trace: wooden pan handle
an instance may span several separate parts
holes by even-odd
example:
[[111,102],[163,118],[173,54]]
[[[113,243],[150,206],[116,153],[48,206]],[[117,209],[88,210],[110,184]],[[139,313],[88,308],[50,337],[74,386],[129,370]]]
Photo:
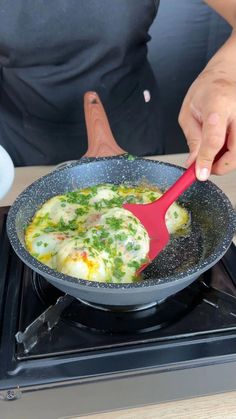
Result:
[[103,106],[97,93],[95,92],[86,92],[84,96],[84,106],[86,125],[87,129],[88,143],[88,149],[83,157],[103,157],[121,155],[126,153],[123,149],[119,147],[115,140],[111,131],[109,123]]

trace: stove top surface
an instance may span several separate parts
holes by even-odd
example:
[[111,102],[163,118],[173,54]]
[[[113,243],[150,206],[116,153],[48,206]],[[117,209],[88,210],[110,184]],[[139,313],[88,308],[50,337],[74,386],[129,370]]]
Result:
[[162,303],[137,312],[125,313],[103,311],[84,304],[69,296],[65,296],[45,280],[22,263],[11,248],[6,233],[4,221],[8,210],[3,208],[0,215],[2,223],[0,246],[0,389],[11,388],[19,385],[23,387],[100,377],[116,374],[144,371],[195,367],[199,365],[207,365],[217,363],[224,358],[226,362],[236,358],[236,247],[232,244],[224,258],[191,285]]

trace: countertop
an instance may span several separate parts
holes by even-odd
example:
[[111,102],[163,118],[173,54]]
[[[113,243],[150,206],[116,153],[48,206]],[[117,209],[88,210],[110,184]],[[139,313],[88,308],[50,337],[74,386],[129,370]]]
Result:
[[[230,419],[236,419],[236,391],[227,393],[184,400],[174,401],[160,404],[129,409],[86,416],[86,418],[97,419],[128,419],[154,419],[158,418],[167,419],[186,419],[191,418],[204,419],[208,418],[221,419],[225,418]],[[41,176],[53,170],[53,166],[35,166],[31,167],[17,168],[15,174],[15,178],[13,186],[11,190],[5,198],[0,201],[0,206],[4,206],[11,205],[18,194],[28,185]],[[236,207],[236,171],[232,173],[221,177],[213,176],[210,179],[224,191],[231,201],[234,207]],[[154,156],[152,159],[173,163],[182,166],[186,158],[186,154],[179,154],[177,155]]]
[[[23,191],[23,189],[41,176],[46,174],[53,170],[54,166],[33,166],[29,167],[22,167],[16,168],[15,173],[15,179],[12,187],[10,192],[0,201],[0,206],[11,205],[14,200],[19,193]],[[230,199],[234,206],[236,206],[236,172],[234,172],[224,176],[211,176],[211,180],[221,188],[226,194]],[[186,154],[172,154],[174,155],[156,156],[150,159],[158,160],[175,164],[183,166],[187,156]]]

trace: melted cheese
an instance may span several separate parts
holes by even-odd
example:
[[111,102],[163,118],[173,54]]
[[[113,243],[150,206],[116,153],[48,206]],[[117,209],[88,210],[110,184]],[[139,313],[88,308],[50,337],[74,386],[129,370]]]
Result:
[[[149,249],[149,238],[147,232],[137,218],[121,206],[126,202],[139,203],[148,203],[160,198],[161,192],[155,187],[141,185],[137,186],[104,184],[56,196],[47,201],[37,212],[25,232],[25,240],[28,251],[41,262],[65,274],[78,278],[94,281],[121,283],[133,282],[136,278],[135,272],[145,262]],[[188,212],[175,202],[169,209],[166,215],[167,227],[170,233],[183,232],[190,220]]]

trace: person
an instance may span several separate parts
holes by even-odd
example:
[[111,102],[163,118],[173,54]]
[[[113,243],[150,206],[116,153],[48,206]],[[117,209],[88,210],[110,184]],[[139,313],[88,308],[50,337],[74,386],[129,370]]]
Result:
[[[157,13],[159,1],[155,0],[54,0],[39,2],[27,0],[2,0],[0,11],[0,55],[1,77],[0,126],[0,143],[8,152],[17,166],[44,164],[54,164],[81,157],[86,150],[87,145],[83,106],[83,95],[88,90],[97,91],[105,107],[114,135],[120,146],[132,154],[141,155],[163,154],[163,140],[157,87],[147,56],[148,31]],[[236,169],[236,35],[234,31],[229,39],[213,57],[188,90],[179,114],[179,122],[184,132],[190,151],[186,166],[196,160],[196,172],[199,180],[206,180],[210,173],[223,174]],[[225,18],[234,30],[236,23],[236,0],[206,0],[205,2]],[[226,141],[227,150],[217,163],[213,164],[213,159]]]

